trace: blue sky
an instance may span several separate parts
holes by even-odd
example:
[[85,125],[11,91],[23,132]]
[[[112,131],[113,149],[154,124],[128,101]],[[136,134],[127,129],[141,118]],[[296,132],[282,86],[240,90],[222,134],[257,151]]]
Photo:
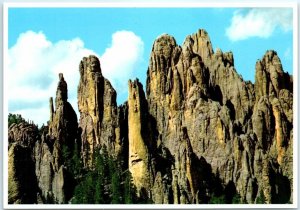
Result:
[[27,119],[33,120],[41,125],[49,119],[48,100],[50,96],[54,97],[58,78],[58,72],[63,72],[69,88],[69,100],[77,110],[77,88],[79,77],[78,68],[81,58],[90,54],[95,54],[99,56],[104,76],[110,80],[118,93],[118,104],[123,103],[127,98],[127,80],[137,77],[145,84],[149,57],[153,42],[160,34],[167,33],[175,37],[177,44],[181,45],[187,35],[194,33],[202,27],[208,32],[214,49],[219,48],[224,52],[233,51],[236,70],[247,80],[254,82],[255,68],[255,62],[262,57],[268,48],[276,50],[282,62],[284,70],[292,74],[293,64],[292,52],[293,48],[292,9],[256,8],[122,8],[9,8],[8,15],[8,52],[9,62],[8,67],[9,83],[9,112],[20,113]]

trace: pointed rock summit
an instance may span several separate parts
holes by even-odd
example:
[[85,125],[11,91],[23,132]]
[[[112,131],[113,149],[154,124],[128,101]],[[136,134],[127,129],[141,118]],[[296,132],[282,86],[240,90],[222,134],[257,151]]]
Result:
[[291,91],[292,91],[292,79],[288,74],[283,71],[282,66],[280,59],[275,51],[271,50],[270,50],[265,53],[265,54],[262,59],[257,61],[256,64],[255,85],[255,89],[257,100],[262,96],[269,95],[273,95],[277,97],[279,96],[279,93],[281,89],[285,89]]
[[80,79],[78,89],[78,106],[80,114],[80,120],[79,125],[81,129],[82,151],[85,166],[91,166],[92,156],[96,148],[100,148],[104,145],[116,156],[120,153],[121,147],[120,126],[118,118],[118,110],[116,100],[116,92],[109,81],[102,76],[99,58],[95,56],[84,57],[82,61],[81,61],[79,69],[80,73]]
[[74,146],[79,143],[78,132],[78,125],[76,113],[70,103],[67,101],[68,97],[68,93],[67,84],[61,72],[59,75],[59,80],[56,93],[55,102],[55,109],[53,106],[53,101],[52,96],[49,101],[50,105],[50,119],[48,127],[48,133],[43,133],[41,140],[36,143],[35,148],[36,173],[38,181],[38,184],[41,190],[41,195],[43,202],[48,202],[53,200],[59,203],[66,203],[70,198],[73,189],[71,188],[72,178],[67,170],[69,170],[66,166],[66,158],[71,158],[66,156],[67,153],[73,154]]
[[78,138],[76,132],[78,128],[77,116],[71,104],[67,101],[68,97],[68,90],[66,81],[65,81],[62,73],[59,73],[59,81],[57,87],[56,95],[55,100],[55,109],[53,106],[53,100],[51,96],[50,101],[50,111],[49,132],[49,136],[55,138],[59,142],[63,144],[68,144],[72,148],[74,144],[74,139]]
[[[222,52],[219,48],[214,53],[208,33],[201,29],[194,34],[187,37],[182,47],[176,44],[174,38],[168,35],[162,35],[155,40],[153,45],[147,74],[146,95],[150,116],[154,117],[157,133],[153,136],[158,148],[164,146],[174,158],[174,162],[168,166],[172,174],[167,176],[172,178],[168,186],[171,186],[173,194],[166,199],[162,191],[159,196],[152,196],[153,202],[180,203],[206,203],[213,194],[223,190],[227,194],[229,189],[239,194],[242,200],[253,204],[258,198],[263,196],[267,202],[272,203],[290,199],[292,186],[291,168],[292,128],[291,116],[292,86],[292,78],[283,71],[280,60],[275,51],[267,51],[263,58],[256,65],[256,80],[255,84],[243,80],[234,67],[234,58],[232,52]],[[273,179],[274,175],[278,180],[285,181],[288,192],[286,197],[280,197],[273,191],[277,187],[281,188]],[[158,185],[167,191],[168,187],[164,183],[161,172],[157,171],[154,177],[155,182],[152,193],[159,193]],[[273,167],[272,173],[268,168]],[[156,168],[160,167],[158,161]],[[259,171],[265,171],[262,175]]]
[[[138,80],[132,81],[130,80],[128,84],[129,88],[128,105],[128,119],[129,131],[128,135],[129,143],[129,170],[132,175],[134,184],[137,188],[139,193],[143,193],[143,191],[150,192],[151,183],[153,182],[151,163],[151,132],[148,126],[148,116],[147,101],[146,101],[142,85]],[[147,193],[146,196],[151,195]]]
[[[108,80],[102,75],[100,61],[96,56],[84,57],[79,65],[80,79],[78,87],[78,106],[80,117],[78,124],[76,115],[68,100],[68,88],[64,77],[60,73],[55,100],[50,98],[49,103],[50,119],[48,125],[39,130],[36,126],[26,123],[12,124],[9,129],[9,203],[68,203],[77,200],[74,191],[75,186],[80,186],[76,191],[85,199],[97,202],[103,198],[116,202],[134,199],[143,202],[159,204],[206,204],[218,202],[227,203],[286,203],[293,202],[293,115],[293,77],[285,72],[277,53],[272,50],[267,51],[253,68],[255,72],[255,83],[245,81],[238,73],[234,65],[234,57],[232,52],[223,52],[220,48],[214,51],[208,33],[201,29],[186,38],[181,47],[171,35],[163,34],[154,41],[150,55],[145,92],[142,84],[138,79],[128,82],[128,101],[118,107],[116,101],[117,93]],[[78,157],[76,162],[81,168],[75,171],[72,159]],[[28,182],[32,183],[33,193],[29,192]],[[101,152],[107,155],[106,160],[100,158]],[[111,171],[107,168],[118,168],[119,172]]]
[[59,73],[59,80],[56,93],[56,101],[55,106],[57,107],[61,105],[65,102],[67,102],[68,96],[68,92],[67,83],[65,81],[62,73]]
[[212,56],[214,52],[213,51],[212,45],[208,34],[206,30],[202,29],[199,29],[197,32],[191,35],[187,36],[183,45],[183,49],[187,49],[191,52],[189,53],[194,53],[200,56],[202,61],[205,62],[207,61],[205,60],[211,59]]

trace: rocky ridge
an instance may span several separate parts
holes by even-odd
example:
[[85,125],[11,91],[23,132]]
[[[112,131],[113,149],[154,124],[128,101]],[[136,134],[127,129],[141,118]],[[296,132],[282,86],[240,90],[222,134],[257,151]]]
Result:
[[[292,120],[292,77],[283,72],[280,60],[275,51],[268,51],[256,65],[256,79],[254,85],[245,81],[236,73],[232,52],[224,53],[219,49],[214,54],[207,34],[204,30],[200,30],[195,34],[187,37],[182,47],[178,46],[172,37],[168,35],[163,35],[154,42],[148,70],[147,89],[147,97],[149,105],[149,112],[157,120],[158,142],[170,151],[175,160],[172,172],[173,176],[178,177],[182,184],[179,184],[180,193],[174,197],[186,197],[182,199],[184,203],[205,202],[208,191],[212,190],[210,186],[204,186],[212,180],[201,180],[201,173],[197,173],[197,160],[204,159],[211,169],[213,174],[217,174],[224,188],[234,185],[234,191],[239,193],[244,202],[254,203],[262,191],[267,203],[272,203],[284,200],[291,200],[292,176],[287,176],[292,170],[291,164],[292,160]],[[286,188],[288,192],[287,197],[279,197],[279,191]],[[179,181],[172,179],[173,192],[179,190],[173,186]],[[192,161],[192,156],[195,156],[196,160]],[[278,95],[285,95],[284,99]]]
[[121,106],[118,110],[116,99],[116,92],[108,80],[103,77],[102,74],[99,59],[94,56],[84,57],[79,66],[80,76],[80,80],[78,88],[78,107],[80,114],[80,120],[79,124],[81,131],[81,138],[83,142],[82,153],[85,166],[91,165],[91,158],[95,148],[105,145],[109,151],[114,151],[114,154],[120,154],[122,149],[121,128],[118,116],[122,114],[123,110]]
[[[208,33],[201,28],[194,34],[187,36],[182,46],[178,45],[173,37],[165,33],[154,41],[150,56],[145,92],[138,79],[128,82],[129,92],[128,101],[118,107],[116,101],[116,92],[108,80],[103,77],[99,59],[94,56],[84,57],[79,65],[80,79],[78,90],[78,106],[80,114],[79,124],[72,106],[67,102],[67,85],[60,73],[54,108],[52,98],[50,98],[50,119],[49,124],[42,134],[38,134],[38,129],[32,125],[25,124],[13,125],[9,128],[9,189],[10,203],[42,202],[67,203],[71,199],[74,184],[70,169],[65,159],[66,148],[72,155],[76,144],[81,149],[80,153],[85,169],[93,169],[93,154],[95,150],[105,146],[112,155],[124,160],[124,165],[130,171],[139,196],[148,198],[158,204],[210,203],[211,199],[224,193],[226,202],[231,202],[237,194],[242,203],[258,203],[263,196],[265,203],[282,203],[293,202],[293,77],[284,71],[277,53],[270,50],[256,63],[255,84],[243,80],[234,67],[234,58],[232,52],[223,52],[219,49],[214,52]],[[36,194],[31,196],[29,200],[20,196],[27,189],[22,180],[18,180],[18,152],[24,148],[24,164],[35,165],[35,170],[27,172],[35,174],[36,179],[29,182],[36,183]]]

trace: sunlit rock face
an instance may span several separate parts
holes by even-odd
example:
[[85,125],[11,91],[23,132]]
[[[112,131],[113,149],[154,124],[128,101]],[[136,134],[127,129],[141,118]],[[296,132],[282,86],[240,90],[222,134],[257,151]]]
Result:
[[151,189],[153,181],[152,173],[151,158],[152,154],[151,147],[152,142],[151,135],[151,129],[148,123],[149,116],[148,115],[147,103],[143,89],[142,84],[137,80],[133,81],[129,81],[128,114],[128,125],[129,131],[128,135],[129,143],[129,170],[132,175],[134,184],[137,188],[139,194],[146,193],[146,196],[150,196],[149,191]]
[[[214,50],[208,34],[205,30],[201,29],[195,33],[186,37],[181,47],[169,34],[160,35],[154,42],[150,54],[145,90],[138,79],[128,81],[128,101],[117,107],[116,99],[117,93],[108,80],[102,75],[100,61],[96,56],[84,57],[79,65],[80,79],[78,87],[78,108],[80,113],[79,122],[74,110],[68,101],[68,88],[64,77],[60,73],[55,100],[50,97],[50,119],[48,125],[41,133],[35,125],[28,123],[14,124],[9,127],[9,203],[68,203],[72,197],[75,184],[64,161],[65,147],[73,152],[75,145],[80,149],[80,155],[84,170],[94,170],[93,157],[96,150],[106,147],[110,155],[122,160],[122,169],[130,171],[138,196],[158,204],[186,204],[209,203],[213,198],[225,195],[224,202],[260,203],[263,198],[265,203],[293,203],[293,77],[283,70],[280,59],[275,51],[269,50],[258,60],[253,68],[255,72],[255,82],[245,81],[237,72],[234,66],[234,57],[232,52],[224,52],[220,49]],[[33,193],[29,193],[28,182],[32,183]],[[21,170],[26,176],[19,176]]]
[[85,166],[91,165],[92,157],[95,149],[105,145],[109,151],[111,151],[116,155],[120,153],[122,144],[120,134],[120,125],[118,115],[118,109],[116,101],[116,92],[109,81],[102,76],[99,59],[94,56],[84,57],[79,66],[80,78],[78,89],[78,107],[80,114],[80,120],[79,125],[81,130],[82,148],[83,157]]
[[[254,84],[244,80],[236,71],[234,67],[234,58],[232,52],[222,52],[219,48],[214,53],[208,34],[204,30],[200,30],[186,38],[182,47],[177,44],[174,38],[166,34],[159,37],[154,41],[150,57],[146,87],[146,95],[150,116],[155,119],[155,126],[156,132],[150,134],[156,143],[156,155],[162,150],[167,151],[171,157],[166,165],[160,166],[161,162],[156,160],[156,168],[165,168],[164,172],[157,170],[154,175],[153,199],[155,203],[205,203],[216,193],[217,185],[231,197],[238,193],[243,202],[254,203],[263,195],[267,203],[284,203],[292,200],[292,133],[293,127],[292,121],[293,81],[291,76],[283,71],[279,57],[275,51],[269,50],[255,66],[256,74]],[[286,195],[281,195],[280,191],[284,191]]]

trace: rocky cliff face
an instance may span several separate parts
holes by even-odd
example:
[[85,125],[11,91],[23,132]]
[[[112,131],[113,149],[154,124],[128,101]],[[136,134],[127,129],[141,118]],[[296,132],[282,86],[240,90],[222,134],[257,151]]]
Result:
[[[287,195],[292,195],[292,184],[293,178],[292,173],[293,149],[293,111],[292,107],[293,102],[292,77],[283,71],[280,60],[275,51],[267,51],[263,58],[256,63],[256,80],[255,85],[256,101],[252,118],[253,128],[253,132],[256,134],[257,140],[254,159],[255,159],[254,172],[257,176],[268,202],[281,202],[285,199],[289,199]],[[285,195],[280,195],[281,190],[285,191]],[[259,176],[262,170],[264,175]],[[286,191],[285,186],[290,186]]]
[[55,101],[55,107],[54,109],[52,96],[50,99],[50,119],[48,128],[48,132],[46,131],[41,135],[41,140],[37,141],[34,149],[35,155],[35,171],[38,181],[38,185],[41,190],[41,196],[45,203],[51,202],[60,203],[66,203],[71,198],[72,192],[72,178],[68,171],[66,164],[66,159],[70,157],[66,154],[70,153],[73,154],[74,146],[79,143],[78,126],[77,117],[75,112],[70,103],[67,101],[68,95],[67,85],[62,74],[59,74],[59,79]]
[[[214,54],[208,34],[204,30],[200,30],[195,34],[187,37],[182,47],[178,46],[172,36],[164,35],[155,40],[152,50],[148,71],[147,86],[147,96],[149,111],[156,121],[158,134],[154,136],[158,147],[165,147],[175,159],[170,168],[172,172],[171,181],[173,197],[163,201],[159,197],[166,197],[162,191],[160,196],[153,197],[154,201],[158,198],[158,202],[192,203],[205,202],[214,192],[213,186],[209,186],[213,179],[205,177],[201,168],[201,162],[211,169],[211,177],[217,176],[224,189],[232,188],[232,192],[238,192],[244,202],[254,203],[262,191],[267,203],[286,202],[291,199],[292,181],[291,173],[292,169],[292,77],[283,71],[280,61],[275,51],[268,51],[256,65],[256,79],[254,85],[249,82],[245,82],[236,72],[232,52],[224,53],[218,49]],[[164,185],[158,172],[155,179],[160,181],[159,187]],[[283,188],[288,193],[283,196],[278,196]]]
[[29,204],[36,203],[37,197],[36,193],[38,189],[36,177],[34,171],[34,158],[32,152],[32,147],[37,139],[38,135],[38,129],[35,125],[24,122],[17,124],[12,124],[9,129],[9,139],[8,164],[8,204]]
[[91,165],[92,155],[95,149],[96,148],[105,145],[109,151],[113,151],[116,156],[121,152],[121,146],[122,144],[120,134],[121,132],[118,117],[118,110],[116,102],[116,92],[108,80],[103,77],[101,71],[100,63],[98,58],[94,56],[84,57],[79,66],[80,74],[80,80],[78,88],[78,106],[80,114],[80,120],[81,136],[83,145],[82,150],[85,166]]
[[74,151],[75,144],[80,144],[80,139],[78,133],[78,124],[76,114],[72,107],[67,100],[68,93],[67,90],[67,85],[62,74],[59,74],[59,81],[57,89],[54,109],[52,97],[50,100],[50,118],[48,126],[44,127],[39,130],[35,125],[25,122],[18,124],[12,124],[9,129],[9,203],[67,203],[71,197],[74,185],[73,178],[70,174],[70,168],[66,165],[67,160]]
[[[255,65],[255,82],[244,81],[234,68],[234,58],[232,52],[222,52],[219,48],[214,52],[210,39],[206,31],[202,29],[186,38],[182,46],[178,45],[173,37],[165,33],[154,41],[150,57],[145,92],[138,79],[128,82],[129,92],[128,101],[118,107],[116,103],[116,92],[108,80],[102,76],[99,58],[92,56],[86,57],[79,63],[80,79],[78,90],[78,106],[80,114],[79,125],[73,108],[67,101],[67,85],[60,73],[55,102],[50,97],[50,119],[48,127],[40,134],[34,125],[26,124],[12,125],[9,130],[9,199],[10,203],[43,202],[66,203],[71,199],[74,186],[71,168],[65,159],[74,153],[75,146],[81,148],[80,154],[86,170],[93,170],[93,153],[104,145],[111,155],[123,160],[123,167],[131,172],[133,183],[137,189],[138,196],[149,199],[156,203],[163,204],[210,203],[213,197],[225,195],[225,202],[231,203],[238,194],[242,203],[260,203],[263,197],[264,203],[283,203],[292,202],[293,184],[293,77],[284,71],[277,53],[269,49]],[[28,194],[28,187],[25,182],[36,183],[36,194]],[[26,173],[31,175],[20,177],[19,174],[23,164],[29,166]]]
[[147,196],[150,196],[149,192],[151,188],[153,180],[152,173],[153,170],[151,165],[152,147],[152,141],[150,133],[151,133],[150,126],[148,122],[149,117],[148,112],[147,102],[143,90],[142,84],[137,80],[133,81],[129,81],[128,113],[128,120],[129,130],[128,134],[129,144],[129,171],[131,172],[133,179],[133,184],[137,187],[139,194],[143,193]]

